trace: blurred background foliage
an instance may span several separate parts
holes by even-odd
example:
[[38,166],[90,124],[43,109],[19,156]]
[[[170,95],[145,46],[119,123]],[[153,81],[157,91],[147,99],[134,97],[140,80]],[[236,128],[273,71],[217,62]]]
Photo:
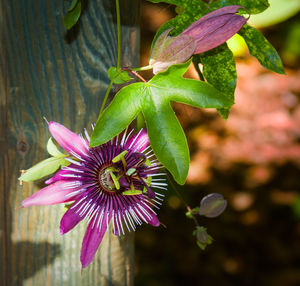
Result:
[[[236,102],[227,121],[222,120],[215,110],[201,110],[180,104],[175,104],[175,111],[186,132],[191,152],[191,164],[186,186],[177,187],[191,207],[196,207],[203,196],[215,192],[221,193],[228,201],[228,207],[221,216],[213,219],[201,217],[200,224],[206,227],[214,242],[203,251],[199,249],[192,233],[195,227],[193,221],[186,218],[184,206],[170,186],[166,199],[159,213],[160,220],[166,227],[156,229],[146,226],[136,233],[136,273],[135,284],[144,286],[161,285],[264,285],[281,286],[300,285],[300,193],[300,103],[300,0],[270,0],[271,8],[260,15],[251,17],[250,23],[260,29],[277,50],[282,58],[286,69],[286,76],[272,73],[260,66],[256,59],[252,58],[239,39],[230,40],[230,46],[236,55],[238,80],[235,98]],[[141,65],[148,65],[151,42],[156,31],[162,24],[175,15],[175,6],[152,4],[143,0],[141,23]],[[192,66],[186,75],[187,77],[198,78]]]

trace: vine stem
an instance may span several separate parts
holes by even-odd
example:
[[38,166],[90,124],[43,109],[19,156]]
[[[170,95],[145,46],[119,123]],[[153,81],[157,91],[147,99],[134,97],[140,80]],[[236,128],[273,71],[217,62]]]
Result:
[[147,82],[143,77],[134,70],[133,70],[130,68],[122,68],[123,71],[129,71],[130,72],[140,79],[141,81],[146,82]]
[[133,68],[130,70],[135,71],[143,71],[152,69],[154,68],[150,65],[146,66],[137,68]]
[[121,55],[121,30],[120,13],[120,9],[119,0],[116,0],[116,6],[117,22],[117,33],[118,43],[118,47],[117,64],[117,69],[121,68],[120,67]]
[[[118,42],[117,61],[117,69],[121,68],[120,67],[121,59],[121,28],[120,13],[120,9],[119,0],[116,0],[116,7],[117,25],[117,38]],[[99,119],[103,112],[105,105],[113,84],[113,80],[111,80],[106,91],[105,95],[99,114],[98,119]]]
[[170,183],[173,189],[181,200],[187,209],[188,211],[191,215],[196,225],[196,226],[200,226],[197,219],[196,218],[192,212],[192,211],[191,207],[187,204],[183,197],[177,189],[172,179],[168,173],[167,177],[168,175],[168,180]]
[[98,118],[99,119],[102,113],[106,103],[108,97],[113,84],[113,80],[111,80],[106,91],[106,93],[101,107]]

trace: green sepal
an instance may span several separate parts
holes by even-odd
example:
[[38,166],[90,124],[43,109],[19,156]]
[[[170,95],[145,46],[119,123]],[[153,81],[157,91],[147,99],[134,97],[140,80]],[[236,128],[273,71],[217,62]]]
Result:
[[193,231],[193,235],[195,235],[197,240],[197,245],[198,245],[200,249],[205,250],[206,246],[212,244],[213,240],[213,239],[207,232],[206,228],[201,226],[197,226],[195,230]]
[[193,219],[193,215],[195,215],[199,213],[200,207],[196,207],[192,209],[190,210],[192,211],[187,211],[185,214],[187,218],[192,219]]
[[60,152],[56,146],[53,142],[51,137],[50,137],[47,143],[47,149],[48,153],[54,157],[59,157],[64,156],[64,154]]
[[51,157],[40,162],[29,169],[22,175],[19,178],[20,181],[28,182],[37,180],[53,173],[61,166],[66,166],[70,164],[71,163],[64,159],[67,156],[63,155],[59,157]]
[[73,205],[73,201],[72,203],[65,204],[64,207],[65,212],[66,211]]

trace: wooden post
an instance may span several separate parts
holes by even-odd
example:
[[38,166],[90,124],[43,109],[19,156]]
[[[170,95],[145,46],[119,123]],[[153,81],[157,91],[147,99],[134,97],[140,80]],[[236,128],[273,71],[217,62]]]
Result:
[[[0,0],[0,191],[0,284],[6,286],[37,285],[133,285],[133,236],[119,238],[111,234],[107,235],[96,255],[95,260],[88,268],[81,271],[80,258],[81,243],[87,224],[83,221],[69,233],[63,236],[59,235],[59,223],[64,211],[62,205],[19,209],[21,201],[43,186],[43,181],[19,185],[18,179],[21,169],[26,169],[48,156],[45,147],[50,134],[42,116],[50,120],[58,121],[78,133],[96,120],[106,88],[109,82],[106,72],[109,67],[116,65],[117,51],[117,33],[114,0],[83,0],[84,10],[79,23],[72,31],[67,32],[63,26],[63,16],[72,1],[58,0],[28,0],[24,1],[12,0]],[[122,61],[124,66],[137,66],[139,50],[139,32],[138,28],[139,0],[121,0],[122,41]]]

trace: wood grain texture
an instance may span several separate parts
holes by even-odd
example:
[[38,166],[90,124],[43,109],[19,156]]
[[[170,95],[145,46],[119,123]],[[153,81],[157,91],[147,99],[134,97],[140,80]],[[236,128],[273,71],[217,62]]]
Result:
[[[63,16],[72,1],[55,0],[47,1],[43,0],[11,1],[0,0],[0,159],[0,284],[5,286],[24,285],[131,285],[133,281],[133,235],[119,238],[111,234],[106,235],[93,263],[81,272],[80,259],[81,242],[87,225],[84,221],[69,233],[63,236],[59,235],[59,222],[64,211],[62,205],[19,209],[21,201],[43,186],[43,181],[19,185],[18,179],[21,169],[26,169],[48,156],[45,147],[50,134],[42,116],[50,120],[58,121],[78,133],[96,120],[109,80],[106,74],[108,67],[116,65],[117,51],[117,39],[114,1],[108,0],[85,1],[84,11],[79,23],[72,31],[67,32],[63,26]],[[122,42],[122,61],[124,66],[137,66],[139,50],[139,31],[138,26],[139,0],[121,0]]]

